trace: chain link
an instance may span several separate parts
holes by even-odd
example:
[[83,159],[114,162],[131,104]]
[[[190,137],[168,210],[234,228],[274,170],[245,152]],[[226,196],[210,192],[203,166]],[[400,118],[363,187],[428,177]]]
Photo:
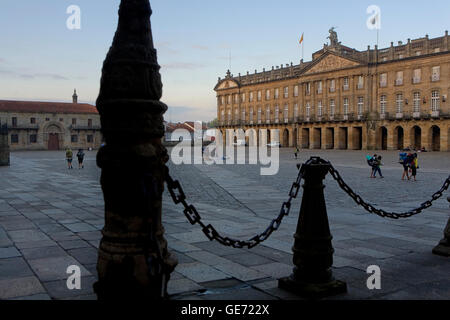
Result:
[[356,194],[344,181],[337,170],[330,164],[330,168],[329,171],[332,176],[337,182],[341,189],[345,191],[357,204],[361,206],[370,213],[373,213],[384,218],[397,219],[410,217],[416,215],[420,213],[424,210],[432,206],[432,203],[442,197],[443,193],[449,188],[450,184],[450,175],[446,180],[440,190],[433,194],[432,199],[425,202],[421,204],[418,208],[408,211],[404,213],[400,213],[388,212],[384,210],[375,208],[374,206],[366,202],[362,199],[360,195]]
[[184,208],[184,213],[191,225],[199,224],[201,227],[203,232],[210,241],[215,240],[223,245],[235,248],[243,248],[245,247],[252,248],[264,241],[267,240],[274,231],[278,230],[284,217],[289,215],[292,199],[297,198],[306,165],[310,164],[311,160],[301,166],[297,165],[299,172],[297,177],[290,189],[289,194],[289,199],[282,204],[279,215],[274,219],[271,222],[264,232],[253,237],[248,240],[244,241],[221,236],[212,225],[205,225],[202,221],[200,216],[195,206],[191,205],[186,202],[186,196],[178,180],[173,180],[169,173],[169,168],[165,165],[165,178],[168,188],[168,190],[175,204],[182,204]]

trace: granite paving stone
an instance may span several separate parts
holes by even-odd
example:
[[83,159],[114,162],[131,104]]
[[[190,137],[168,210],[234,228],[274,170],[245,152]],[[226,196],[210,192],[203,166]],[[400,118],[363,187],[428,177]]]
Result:
[[29,276],[31,277],[15,278],[0,280],[0,300],[4,299],[8,299],[20,297],[30,296],[40,294],[45,294],[45,290],[37,278],[33,276]]
[[21,253],[14,247],[0,247],[0,259],[7,258],[20,257],[21,255]]
[[82,276],[90,276],[91,274],[88,270],[83,267],[81,263],[76,260],[72,257],[67,255],[68,256],[46,258],[42,259],[30,260],[28,262],[33,270],[40,280],[44,282],[56,280],[67,279],[69,275],[67,273],[67,268],[72,265],[76,265],[80,267]]
[[5,280],[24,277],[33,276],[33,272],[25,261],[22,257],[18,257],[14,258],[8,258],[0,259],[0,280]]

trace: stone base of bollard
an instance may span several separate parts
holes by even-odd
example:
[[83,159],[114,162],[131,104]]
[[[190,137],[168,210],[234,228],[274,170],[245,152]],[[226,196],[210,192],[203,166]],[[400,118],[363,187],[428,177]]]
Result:
[[330,296],[346,293],[347,291],[347,286],[345,282],[338,280],[333,279],[328,282],[324,283],[309,283],[296,280],[292,275],[291,276],[279,279],[278,286],[279,288],[290,292],[298,295],[305,298],[310,299],[321,299]]
[[449,219],[446,227],[444,233],[444,239],[442,239],[438,245],[432,250],[432,253],[438,255],[448,257],[450,257],[450,219]]

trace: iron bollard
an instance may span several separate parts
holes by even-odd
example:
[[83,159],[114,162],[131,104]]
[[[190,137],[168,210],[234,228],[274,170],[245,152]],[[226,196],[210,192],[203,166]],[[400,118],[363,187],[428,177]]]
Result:
[[[450,257],[450,217],[444,230],[444,237],[436,247],[432,250],[433,254],[449,257]],[[450,201],[450,195],[447,199],[449,203]]]
[[316,299],[347,292],[347,288],[346,283],[335,279],[332,274],[331,267],[333,263],[333,256],[334,250],[332,246],[332,237],[329,226],[323,189],[325,188],[323,181],[329,170],[329,163],[317,157],[313,157],[309,163],[303,165],[304,175],[304,190],[297,228],[294,236],[295,240],[293,248],[293,262],[295,266],[292,275],[288,277],[279,279],[278,287],[307,298]]

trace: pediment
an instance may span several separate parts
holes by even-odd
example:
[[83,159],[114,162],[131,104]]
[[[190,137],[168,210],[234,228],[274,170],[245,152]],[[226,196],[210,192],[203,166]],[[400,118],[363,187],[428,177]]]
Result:
[[356,66],[360,66],[358,65],[362,64],[354,60],[347,59],[337,55],[329,53],[322,57],[318,58],[316,62],[313,62],[312,66],[304,73],[305,75],[337,70],[341,69]]
[[229,79],[227,79],[222,81],[216,86],[215,90],[223,90],[227,89],[236,88],[239,86],[237,82],[235,80]]

